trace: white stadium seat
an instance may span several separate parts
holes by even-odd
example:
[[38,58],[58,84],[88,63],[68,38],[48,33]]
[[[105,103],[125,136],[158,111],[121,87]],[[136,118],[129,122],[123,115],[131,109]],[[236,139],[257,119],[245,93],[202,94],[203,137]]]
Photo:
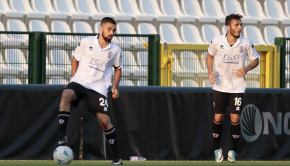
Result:
[[200,33],[199,32],[199,31],[195,25],[191,24],[182,24],[181,27],[180,32],[181,30],[181,39],[187,43],[190,44],[205,44],[201,37]]
[[202,0],[202,8],[203,12],[212,17],[214,17],[218,18],[221,23],[225,23],[225,15],[222,10],[221,5],[218,0]]
[[144,68],[140,69],[139,65],[137,65],[135,58],[131,51],[123,51],[122,54],[123,61],[123,65],[122,72],[127,73],[126,75],[130,75],[131,73],[137,76],[148,76],[144,74],[148,73],[147,72],[147,70],[141,70]]
[[218,19],[214,17],[206,15],[202,12],[200,5],[198,1],[199,0],[181,0],[181,8],[184,14],[197,17],[199,20],[199,22],[214,23],[218,21]]
[[180,38],[179,34],[176,27],[174,25],[170,24],[163,23],[165,24],[161,24],[159,28],[160,40],[162,42],[173,43],[178,44],[176,43],[180,44],[184,44],[184,43]]
[[69,14],[62,13],[58,11],[57,11],[54,9],[50,0],[31,0],[31,7],[36,11],[44,12],[49,13],[49,15],[50,19],[54,20],[55,19],[69,19],[67,18],[71,15]]
[[71,19],[82,20],[89,20],[92,16],[92,14],[82,13],[78,12],[75,8],[72,0],[52,0],[54,8],[58,11],[63,12],[61,13],[69,14],[71,15]]
[[156,28],[156,27],[149,23],[140,23],[138,26],[138,34],[158,34]]
[[136,59],[137,65],[139,66],[140,72],[139,70],[140,74],[138,75],[147,76],[148,70],[148,52],[146,51],[138,51]]
[[82,21],[76,21],[73,23],[72,32],[75,33],[93,33],[92,27],[89,25],[89,23]]
[[9,7],[8,0],[0,0],[0,11],[1,13],[6,15],[7,18],[25,18],[23,17],[28,15],[27,14],[26,12],[18,11],[13,10]]
[[259,24],[257,23],[261,20],[259,18],[247,17],[249,16],[245,15],[242,9],[240,2],[237,0],[224,0],[222,5],[224,10],[225,15],[234,14],[232,13],[237,14],[239,14],[243,16],[242,21],[243,23],[250,24]]
[[96,5],[94,1],[95,0],[74,0],[75,6],[76,6],[76,10],[80,12],[80,13],[84,13],[89,14],[93,16],[93,20],[100,20],[104,17],[114,17],[114,15],[110,14],[101,13],[98,11],[97,10]]
[[208,79],[205,79],[203,82],[203,87],[212,87],[214,85],[210,84],[210,83]]
[[18,70],[22,72],[26,75],[28,74],[28,65],[26,57],[25,57],[23,52],[19,49],[5,49],[5,60],[10,66],[14,68],[14,70]]
[[28,30],[32,32],[38,32],[36,31],[43,32],[49,32],[49,29],[47,25],[44,21],[40,20],[31,20],[29,23],[29,27],[28,27],[29,29]]
[[44,19],[49,16],[49,13],[42,12],[38,11],[35,11],[31,8],[29,0],[9,0],[9,2],[10,6],[13,10],[27,13],[27,17],[31,19],[35,18],[39,18]]
[[71,74],[71,62],[70,57],[66,51],[61,49],[51,49],[49,55],[50,64],[51,64],[60,69],[60,70],[64,70],[66,73]]
[[20,74],[20,72],[24,71],[20,68],[15,67],[11,66],[7,63],[4,61],[1,51],[0,54],[0,73],[3,74]]
[[290,0],[286,0],[284,5],[285,9],[285,13],[288,18],[290,18]]
[[119,85],[122,86],[134,86],[134,85],[133,81],[129,80],[125,78],[122,78],[120,81]]
[[274,41],[275,37],[283,37],[282,31],[277,26],[273,26],[267,25],[269,26],[265,26],[264,29],[264,36],[266,43],[270,45],[274,45]]
[[201,35],[203,39],[207,44],[211,43],[212,39],[216,36],[222,35],[221,34],[219,30],[215,25],[205,24],[204,26],[203,24],[201,31]]
[[171,22],[176,21],[174,20],[178,17],[174,16],[166,15],[160,11],[160,9],[157,1],[155,0],[139,0],[140,11],[145,14],[153,15],[157,17],[157,21],[163,22],[161,21]]
[[[143,48],[143,42],[141,37],[129,37],[124,36],[120,37],[113,37],[119,39],[119,41],[116,41],[117,44],[122,47],[128,48],[132,46],[136,47],[137,48]],[[119,22],[117,25],[116,30],[117,28],[116,33],[119,34],[136,34],[135,28],[130,23],[124,22]]]
[[247,88],[260,88],[260,82],[259,81],[251,80],[247,80],[246,82]]
[[282,6],[280,2],[276,0],[265,0],[264,3],[264,8],[265,14],[269,17],[273,18],[280,21],[285,25],[285,24],[289,25],[290,23],[290,18],[287,18],[285,14]]
[[117,0],[119,8],[119,10],[123,13],[133,15],[136,17],[136,21],[149,21],[153,22],[153,21],[155,17],[152,15],[142,13],[144,14],[142,14],[139,10],[138,6],[136,2],[136,0]]
[[179,4],[177,0],[160,0],[160,8],[161,10],[164,14],[172,16],[176,16],[179,22],[194,22],[199,18],[195,16],[187,15],[183,14],[180,8]]
[[[79,42],[80,41],[76,41],[73,36],[69,35],[70,36],[62,35],[49,35],[47,36],[48,40],[48,45],[55,46],[62,46],[67,45],[76,46]],[[51,32],[71,33],[71,30],[68,24],[64,21],[55,20],[57,21],[52,21],[51,26]]]
[[288,38],[290,37],[290,26],[286,26],[284,32],[284,36]]
[[114,15],[116,21],[131,21],[136,18],[135,17],[135,16],[130,14],[126,14],[119,12],[116,5],[115,0],[96,0],[96,2],[97,10],[101,12],[102,13]]
[[[26,26],[23,21],[16,19],[9,19],[7,22],[7,31],[14,31],[23,32],[27,32],[27,30]],[[16,45],[23,44],[28,45],[28,41],[29,37],[28,34],[8,34],[8,35],[13,43],[12,44]]]
[[246,27],[245,25],[243,32],[244,30],[244,36],[249,39],[251,40],[254,45],[267,45],[263,38],[262,34],[259,28],[255,26],[251,25],[247,25]]
[[270,18],[265,15],[261,5],[259,1],[255,0],[244,0],[244,13],[248,16],[254,18],[260,19],[263,25],[264,24],[278,24],[279,22],[280,21],[274,18]]

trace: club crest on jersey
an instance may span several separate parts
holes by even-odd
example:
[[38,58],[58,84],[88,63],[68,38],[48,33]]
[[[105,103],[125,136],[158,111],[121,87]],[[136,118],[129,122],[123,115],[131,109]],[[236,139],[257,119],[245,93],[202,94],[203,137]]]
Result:
[[244,49],[244,47],[242,46],[240,46],[239,49],[240,52],[242,53]]
[[111,144],[114,144],[115,140],[116,139],[110,139],[107,141]]
[[108,58],[111,58],[112,56],[112,52],[110,50],[108,53]]
[[220,45],[220,49],[224,49],[224,46],[222,45]]

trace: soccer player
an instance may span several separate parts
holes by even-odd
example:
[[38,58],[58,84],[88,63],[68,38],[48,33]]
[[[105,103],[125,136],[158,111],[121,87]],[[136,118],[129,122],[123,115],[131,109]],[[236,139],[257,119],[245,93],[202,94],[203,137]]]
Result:
[[70,106],[73,101],[80,101],[81,99],[85,99],[87,103],[87,107],[89,111],[94,112],[100,125],[103,129],[107,140],[113,153],[113,160],[111,164],[116,165],[122,165],[122,161],[119,152],[116,136],[116,129],[112,124],[108,115],[107,95],[112,75],[112,66],[115,70],[114,83],[111,90],[113,99],[117,99],[119,96],[118,88],[121,77],[122,59],[121,48],[111,41],[116,30],[116,23],[112,18],[106,17],[101,20],[100,35],[83,38],[74,51],[72,62],[72,77],[70,83],[66,86],[64,92],[63,90],[61,101],[59,107],[59,124],[60,128],[59,139],[59,145],[66,145],[67,143],[66,131],[67,123],[70,113]]
[[[242,28],[242,16],[238,14],[232,14],[227,16],[226,17],[225,22],[228,33],[224,35],[214,37],[208,49],[208,53],[206,59],[207,67],[209,75],[209,81],[213,86],[213,105],[215,113],[212,129],[214,148],[215,160],[219,163],[223,161],[222,149],[220,147],[220,141],[223,127],[223,123],[226,107],[229,112],[231,121],[230,131],[231,135],[231,147],[228,153],[228,161],[232,162],[232,163],[236,161],[235,156],[237,149],[237,145],[240,134],[240,115],[242,110],[241,108],[243,100],[243,95],[246,89],[245,74],[259,65],[259,56],[250,40],[242,36],[240,36]],[[251,62],[249,65],[245,66],[245,62],[248,55]],[[213,71],[213,60],[214,62],[216,71]]]

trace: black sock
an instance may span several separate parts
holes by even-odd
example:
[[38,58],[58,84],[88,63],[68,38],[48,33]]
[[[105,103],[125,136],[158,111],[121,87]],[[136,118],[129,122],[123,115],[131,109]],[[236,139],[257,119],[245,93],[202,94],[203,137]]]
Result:
[[120,158],[119,151],[117,143],[116,134],[116,130],[114,127],[106,131],[104,131],[104,133],[109,144],[113,154],[113,158]]
[[240,122],[234,123],[232,121],[230,129],[231,137],[231,150],[236,151],[238,142],[240,135],[241,130],[240,127]]
[[70,112],[59,111],[59,116],[58,114],[59,120],[59,124],[60,130],[59,135],[59,139],[62,139],[65,135],[66,137],[66,131],[67,123],[70,113]]
[[221,135],[223,127],[223,126],[222,122],[218,122],[214,120],[214,122],[212,128],[213,141],[214,145],[214,150],[220,149],[220,143]]

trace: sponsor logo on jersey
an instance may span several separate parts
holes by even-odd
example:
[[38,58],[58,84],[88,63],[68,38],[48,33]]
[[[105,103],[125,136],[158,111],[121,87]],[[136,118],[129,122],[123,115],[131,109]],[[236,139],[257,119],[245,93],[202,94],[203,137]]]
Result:
[[110,50],[108,53],[108,58],[111,58],[112,56],[112,52]]
[[224,49],[224,46],[222,45],[220,45],[220,49]]
[[242,46],[240,46],[239,49],[240,52],[242,53],[244,49],[244,47]]
[[89,48],[90,51],[93,51],[93,47],[91,45]]

